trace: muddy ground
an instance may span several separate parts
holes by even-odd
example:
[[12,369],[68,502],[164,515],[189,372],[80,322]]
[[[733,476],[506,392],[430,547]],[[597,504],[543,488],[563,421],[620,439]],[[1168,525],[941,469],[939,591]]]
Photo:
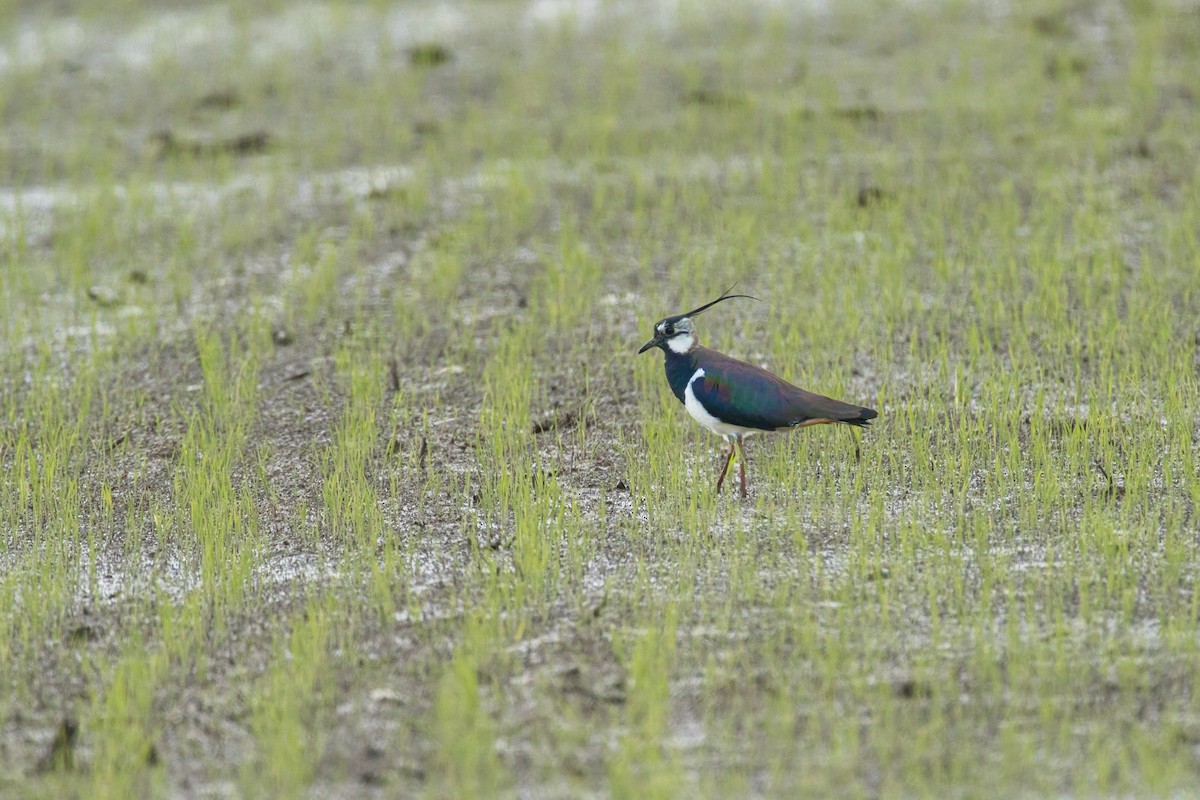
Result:
[[[806,796],[1169,794],[1197,774],[1194,504],[1197,484],[1195,226],[1196,9],[1061,5],[940,9],[849,8],[532,2],[440,4],[15,8],[3,36],[5,328],[0,433],[4,632],[0,794],[23,797]],[[858,463],[843,432],[821,429],[751,444],[751,498],[711,495],[721,450],[669,397],[656,354],[635,356],[655,319],[700,304],[733,282],[769,303],[705,316],[704,340],[823,391],[881,409]]]

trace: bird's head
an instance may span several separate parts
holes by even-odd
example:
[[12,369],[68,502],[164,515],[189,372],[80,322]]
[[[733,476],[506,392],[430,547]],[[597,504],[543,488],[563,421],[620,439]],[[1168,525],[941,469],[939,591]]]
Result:
[[668,348],[678,354],[687,353],[697,345],[694,326],[691,319],[688,315],[675,315],[664,319],[656,323],[654,327],[654,337],[640,348],[639,354],[654,347]]
[[654,324],[654,337],[640,348],[639,354],[656,347],[679,354],[684,354],[692,350],[698,343],[692,318],[714,305],[725,300],[737,297],[742,297],[758,300],[750,295],[729,294],[731,287],[717,299],[687,313],[667,317]]

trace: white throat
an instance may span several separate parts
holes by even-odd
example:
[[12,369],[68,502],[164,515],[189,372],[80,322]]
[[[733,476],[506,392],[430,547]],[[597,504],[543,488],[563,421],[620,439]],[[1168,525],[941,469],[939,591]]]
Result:
[[682,355],[687,353],[695,346],[695,339],[693,335],[689,333],[682,333],[668,339],[666,343],[672,352]]

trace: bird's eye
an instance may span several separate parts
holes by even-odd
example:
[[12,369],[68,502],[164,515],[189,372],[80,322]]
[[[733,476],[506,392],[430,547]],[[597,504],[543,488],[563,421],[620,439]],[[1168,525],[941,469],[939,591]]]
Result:
[[669,336],[675,335],[675,330],[673,325],[667,325],[665,328],[665,334]]

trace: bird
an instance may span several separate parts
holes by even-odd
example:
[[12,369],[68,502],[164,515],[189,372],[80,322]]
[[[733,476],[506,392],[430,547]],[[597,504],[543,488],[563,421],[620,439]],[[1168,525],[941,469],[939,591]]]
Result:
[[699,342],[693,318],[720,302],[735,298],[759,299],[749,295],[731,294],[733,285],[718,298],[689,312],[666,317],[654,324],[654,336],[639,349],[638,355],[657,347],[663,351],[666,377],[671,390],[692,417],[708,430],[724,439],[729,449],[717,481],[716,492],[719,496],[736,449],[740,452],[739,464],[742,497],[748,497],[745,467],[744,438],[762,432],[775,432],[824,424],[842,424],[859,427],[866,427],[878,415],[874,409],[847,403],[804,390],[762,368],[702,346]]

